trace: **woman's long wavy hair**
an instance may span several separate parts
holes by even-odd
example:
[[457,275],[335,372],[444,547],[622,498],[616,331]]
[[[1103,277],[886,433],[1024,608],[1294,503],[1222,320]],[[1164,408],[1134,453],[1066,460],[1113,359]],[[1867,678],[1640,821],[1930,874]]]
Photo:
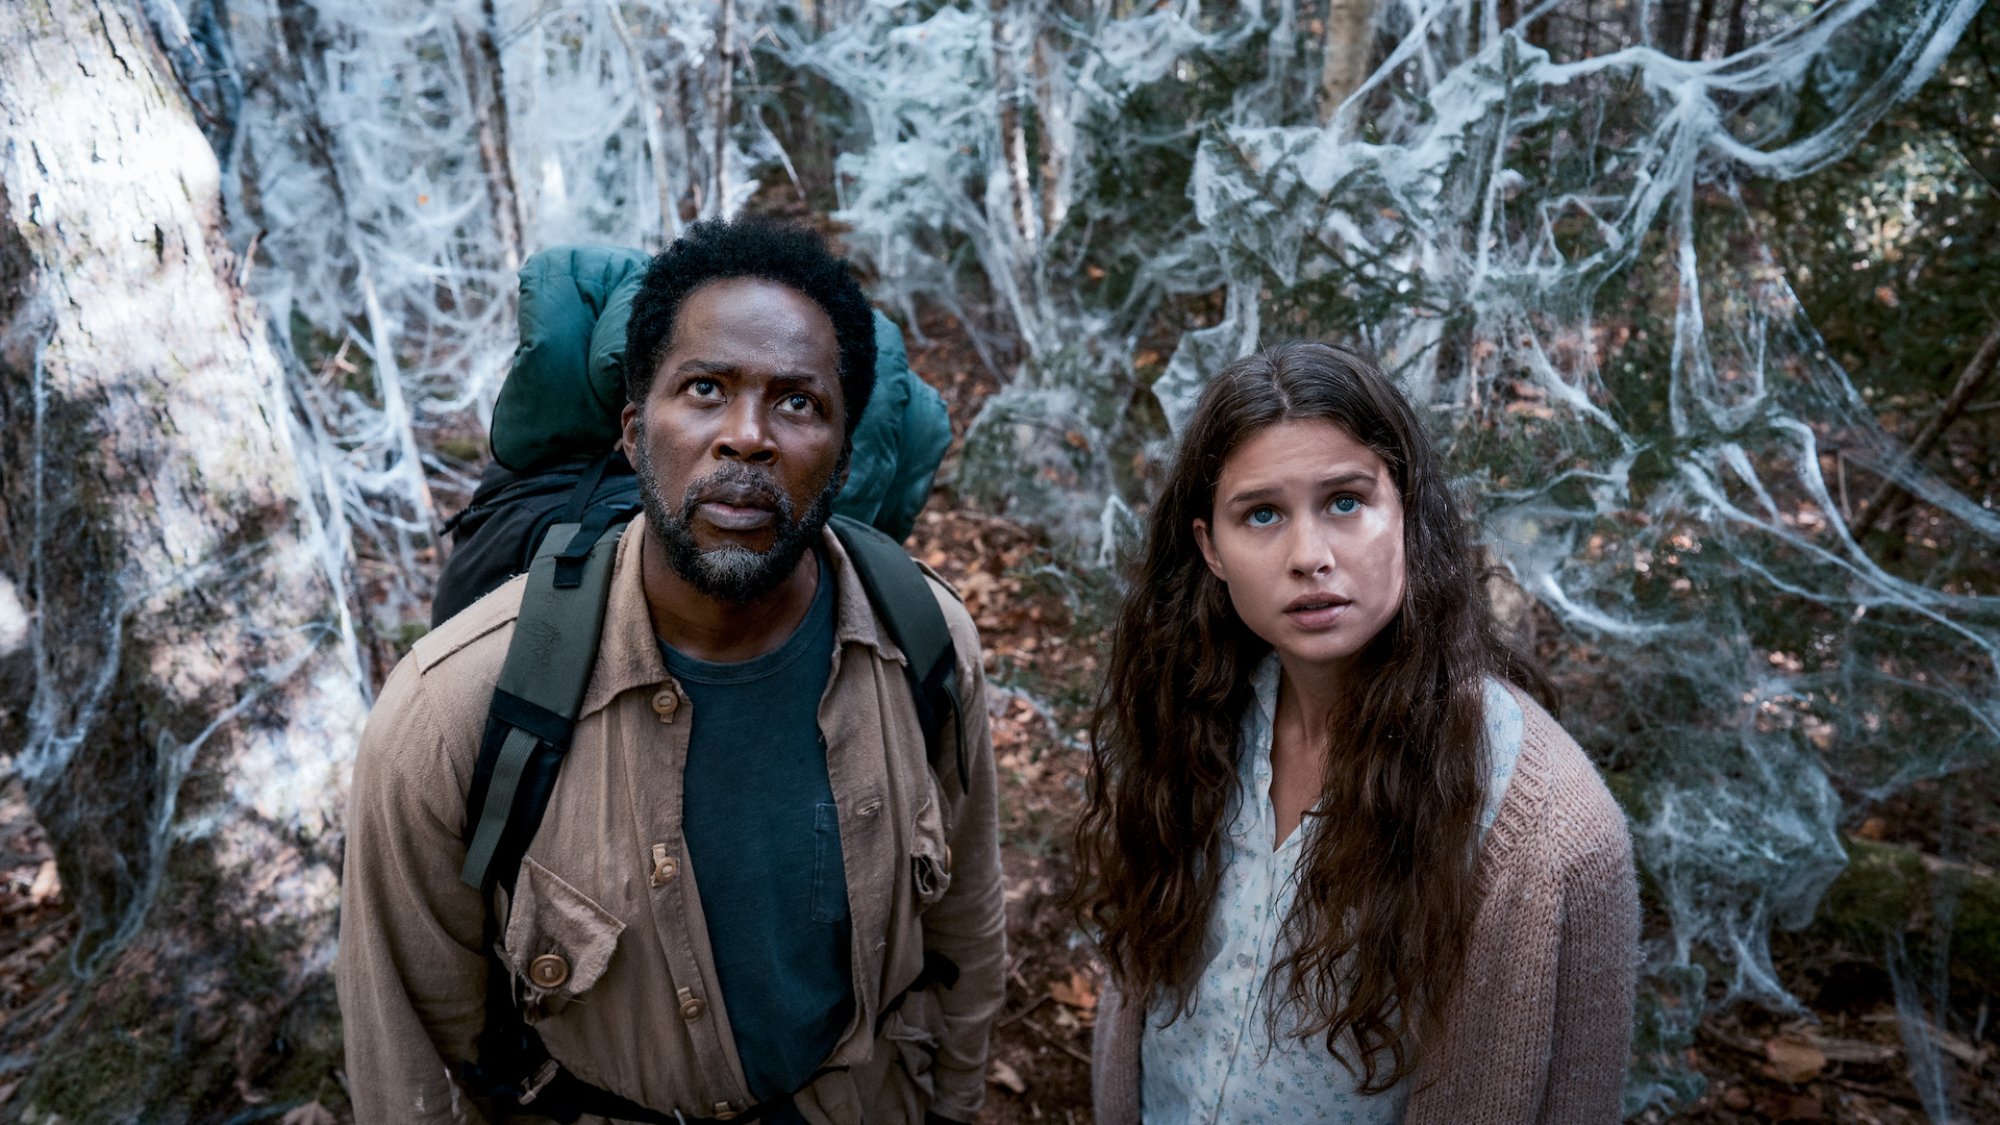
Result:
[[1244,627],[1196,544],[1194,521],[1209,518],[1226,458],[1258,432],[1284,420],[1325,420],[1337,425],[1381,456],[1401,497],[1407,580],[1401,610],[1353,661],[1359,675],[1331,716],[1323,793],[1306,822],[1296,897],[1267,986],[1270,1019],[1292,1013],[1290,1034],[1321,1037],[1367,1092],[1385,1091],[1410,1073],[1437,1034],[1464,967],[1476,903],[1475,846],[1485,788],[1483,684],[1489,674],[1521,684],[1553,704],[1546,680],[1502,641],[1488,609],[1472,544],[1438,453],[1406,399],[1368,359],[1351,349],[1320,343],[1291,343],[1237,360],[1214,377],[1193,412],[1163,492],[1152,509],[1145,550],[1132,575],[1115,630],[1108,677],[1092,726],[1093,758],[1078,836],[1077,900],[1127,1001],[1147,1008],[1164,1000],[1174,1019],[1191,1011],[1219,882],[1225,820],[1238,787],[1239,721],[1252,700],[1251,674],[1271,647]]

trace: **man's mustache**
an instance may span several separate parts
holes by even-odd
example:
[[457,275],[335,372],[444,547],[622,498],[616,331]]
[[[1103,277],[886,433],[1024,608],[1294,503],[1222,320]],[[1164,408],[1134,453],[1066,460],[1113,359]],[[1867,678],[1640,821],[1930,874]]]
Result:
[[692,481],[684,491],[681,518],[688,518],[696,506],[703,503],[719,503],[737,507],[761,508],[775,512],[788,522],[794,514],[790,499],[778,486],[767,472],[745,465],[733,463],[725,465],[709,476]]

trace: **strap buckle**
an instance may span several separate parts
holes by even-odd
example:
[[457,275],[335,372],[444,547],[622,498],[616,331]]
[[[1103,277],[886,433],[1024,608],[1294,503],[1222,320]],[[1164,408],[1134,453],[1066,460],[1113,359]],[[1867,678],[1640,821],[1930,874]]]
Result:
[[552,1057],[544,1060],[534,1075],[528,1082],[516,1100],[520,1105],[530,1104],[548,1084],[555,1079],[560,1070],[560,1064]]

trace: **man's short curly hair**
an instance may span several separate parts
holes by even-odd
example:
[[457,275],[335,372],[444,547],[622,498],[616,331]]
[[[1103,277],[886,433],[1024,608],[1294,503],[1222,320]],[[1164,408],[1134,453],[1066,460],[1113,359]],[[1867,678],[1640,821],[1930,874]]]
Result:
[[728,220],[715,219],[698,222],[652,260],[632,304],[626,338],[625,391],[629,401],[642,404],[671,345],[676,315],[685,298],[704,283],[731,278],[758,278],[791,287],[815,302],[831,320],[839,347],[839,373],[847,434],[852,437],[874,387],[876,354],[872,309],[844,259],[836,256],[820,235],[804,227],[750,215]]

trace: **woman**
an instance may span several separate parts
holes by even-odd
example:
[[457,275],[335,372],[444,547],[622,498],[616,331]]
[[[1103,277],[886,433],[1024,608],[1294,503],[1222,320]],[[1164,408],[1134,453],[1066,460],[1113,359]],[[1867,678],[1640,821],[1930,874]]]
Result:
[[1617,1122],[1631,1027],[1639,912],[1625,820],[1579,748],[1525,690],[1547,697],[1546,682],[1500,640],[1482,597],[1472,546],[1438,456],[1407,401],[1365,358],[1341,347],[1297,342],[1237,360],[1205,388],[1151,521],[1147,545],[1116,629],[1079,840],[1081,898],[1112,978],[1098,1016],[1094,1085],[1099,1122]]

